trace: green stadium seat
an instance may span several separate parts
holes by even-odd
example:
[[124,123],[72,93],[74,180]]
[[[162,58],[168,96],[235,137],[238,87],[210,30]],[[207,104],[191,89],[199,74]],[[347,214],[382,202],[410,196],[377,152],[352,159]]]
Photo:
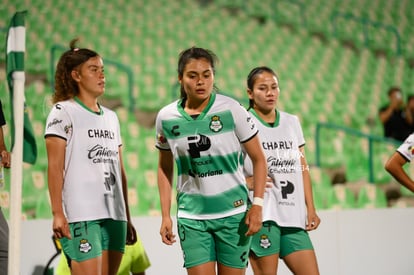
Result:
[[53,217],[51,208],[50,203],[49,194],[47,190],[43,190],[38,197],[37,204],[36,202],[35,217],[37,219],[52,219]]
[[312,191],[313,189],[313,196],[315,208],[319,210],[320,209],[327,209],[328,207],[329,200],[332,192],[333,192],[333,186],[331,185],[314,185]]
[[357,196],[357,207],[360,208],[383,208],[387,207],[387,199],[385,194],[383,190],[374,184],[365,184],[359,191],[358,195]]
[[414,192],[411,191],[406,187],[402,185],[400,187],[400,191],[402,196],[410,197],[414,197]]
[[350,188],[343,184],[338,184],[334,185],[330,192],[328,196],[327,203],[327,209],[336,210],[347,209],[351,209],[356,207],[356,199],[354,194]]
[[313,186],[317,186],[328,187],[332,186],[332,183],[330,175],[322,168],[315,166],[311,166],[309,172],[311,177],[312,183]]

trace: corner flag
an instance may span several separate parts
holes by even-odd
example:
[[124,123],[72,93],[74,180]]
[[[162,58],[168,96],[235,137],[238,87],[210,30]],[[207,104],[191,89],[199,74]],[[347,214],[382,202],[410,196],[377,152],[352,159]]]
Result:
[[[14,104],[14,97],[15,93],[13,80],[18,80],[14,76],[15,72],[24,72],[25,35],[25,17],[26,11],[16,12],[12,19],[8,29],[6,51],[6,69],[8,84],[10,92],[10,100],[12,108],[11,116],[12,120],[11,127],[12,143],[11,148],[13,148],[15,143],[15,138],[16,128],[14,116],[14,109],[17,108]],[[36,142],[32,127],[29,118],[24,98],[24,91],[23,93],[23,97],[24,111],[23,136],[23,161],[27,163],[33,164],[36,162],[37,152]],[[20,101],[15,103],[20,104]],[[23,80],[24,82],[24,75]]]

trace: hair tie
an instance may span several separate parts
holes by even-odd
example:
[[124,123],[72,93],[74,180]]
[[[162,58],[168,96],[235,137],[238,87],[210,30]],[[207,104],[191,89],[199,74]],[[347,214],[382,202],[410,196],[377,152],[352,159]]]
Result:
[[79,48],[74,48],[73,51],[75,52],[79,50]]

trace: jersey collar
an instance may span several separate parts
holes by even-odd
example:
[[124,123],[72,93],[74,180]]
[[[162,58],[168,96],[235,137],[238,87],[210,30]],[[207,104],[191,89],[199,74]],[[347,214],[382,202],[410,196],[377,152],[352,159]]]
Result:
[[188,120],[201,120],[205,117],[206,113],[210,110],[215,100],[216,96],[216,94],[215,93],[211,93],[208,104],[207,105],[202,112],[198,115],[196,119],[193,118],[187,113],[185,111],[182,104],[184,99],[183,98],[178,101],[177,106],[178,110],[182,116],[186,118]]
[[99,108],[99,112],[96,112],[92,110],[88,107],[76,96],[74,98],[75,101],[88,111],[97,115],[102,115],[103,113],[103,111],[99,103],[98,104]]
[[280,112],[276,109],[275,108],[276,115],[276,119],[272,127],[271,125],[270,127],[269,123],[265,122],[256,112],[252,107],[250,110],[250,111],[264,126],[274,128],[278,126],[280,122]]

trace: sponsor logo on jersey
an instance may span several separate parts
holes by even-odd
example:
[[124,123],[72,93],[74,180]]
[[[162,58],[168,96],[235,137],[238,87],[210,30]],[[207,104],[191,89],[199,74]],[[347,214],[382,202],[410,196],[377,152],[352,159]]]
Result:
[[251,116],[247,117],[247,122],[250,123],[251,126],[249,127],[253,130],[255,128],[255,124],[252,118],[250,117]]
[[178,132],[179,126],[180,125],[174,125],[171,129],[171,133],[175,136],[179,136],[180,134],[179,130]]
[[105,188],[107,191],[111,191],[112,188],[110,188],[116,184],[116,179],[115,174],[114,174],[110,172],[106,172],[104,173],[105,177],[105,183],[104,181]]
[[294,207],[296,205],[294,201],[288,201],[288,195],[290,195],[294,193],[295,189],[295,185],[291,182],[287,180],[283,181],[280,181],[281,191],[281,193],[283,201],[282,200],[278,201],[278,205],[287,206],[292,206]]
[[72,124],[68,125],[67,124],[64,128],[65,133],[67,134],[71,133],[73,128]]
[[55,118],[50,122],[48,123],[47,128],[48,129],[51,127],[59,124],[62,123],[62,120],[60,120],[56,118]]
[[191,162],[192,165],[199,165],[199,166],[203,165],[207,165],[212,164],[212,160],[211,159],[203,160],[196,160],[192,159]]
[[99,144],[97,144],[88,150],[88,158],[92,160],[94,164],[95,163],[114,163],[116,160],[118,156],[118,151],[116,150],[112,150]]
[[87,253],[92,250],[92,245],[87,241],[89,240],[83,239],[80,242],[79,247],[79,251],[83,253]]
[[197,171],[197,167],[199,166],[211,164],[212,160],[196,160],[201,157],[201,152],[208,151],[211,146],[211,140],[207,136],[199,134],[200,135],[189,136],[187,137],[188,145],[188,151],[192,159],[191,163],[194,168],[188,170],[188,175],[192,177],[197,177],[201,178],[214,176],[223,174],[223,170],[219,169],[220,170],[211,170],[200,172],[202,171]]
[[263,234],[260,237],[260,246],[265,249],[268,249],[272,244],[268,236],[269,235]]
[[100,129],[89,129],[88,132],[88,136],[91,138],[98,138],[111,139],[115,139],[115,134],[113,131]]
[[284,199],[287,199],[288,194],[292,194],[294,192],[295,188],[294,184],[292,182],[288,181],[280,181],[282,189],[281,191],[283,200]]
[[269,141],[265,142],[262,142],[262,146],[264,150],[268,150],[283,149],[288,150],[293,149],[293,142],[291,141]]
[[200,135],[188,136],[187,139],[189,147],[188,151],[191,157],[194,158],[198,158],[201,156],[200,152],[207,151],[211,146],[211,142],[209,138],[207,136],[199,134]]
[[189,176],[194,177],[198,176],[197,177],[201,178],[214,176],[221,175],[223,174],[223,170],[210,170],[203,172],[196,172],[190,169],[188,172]]
[[216,115],[214,115],[211,119],[210,125],[210,129],[214,132],[218,132],[222,130],[223,126],[221,120],[220,122],[220,117]]
[[269,156],[267,159],[268,167],[268,171],[270,174],[277,173],[295,173],[297,170],[296,159],[285,159],[277,158],[273,156]]

